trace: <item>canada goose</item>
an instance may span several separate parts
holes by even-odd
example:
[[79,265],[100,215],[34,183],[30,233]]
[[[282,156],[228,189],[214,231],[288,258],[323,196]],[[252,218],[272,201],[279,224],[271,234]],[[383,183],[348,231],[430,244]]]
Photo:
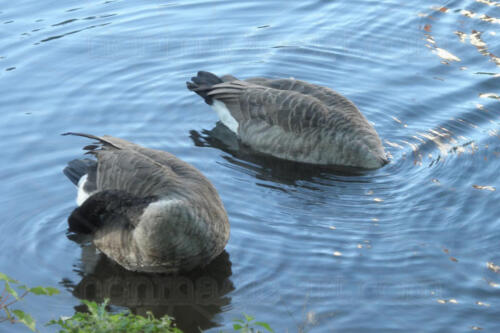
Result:
[[187,83],[188,89],[198,93],[217,113],[222,123],[239,136],[241,141],[256,151],[287,160],[320,165],[345,166],[373,169],[379,168],[388,163],[381,141],[375,130],[353,103],[343,96],[328,88],[293,79],[279,79],[253,78],[240,81],[230,74],[220,77],[208,72],[201,71]]
[[77,133],[68,133],[64,135],[76,135],[98,140],[97,144],[84,147],[98,159],[72,160],[64,170],[65,175],[78,187],[77,208],[73,211],[68,220],[70,232],[91,234],[96,247],[106,255],[128,270],[150,272],[175,272],[181,270],[189,270],[197,266],[204,266],[222,252],[228,240],[230,229],[226,212],[215,188],[197,169],[169,153],[146,148],[118,138]]

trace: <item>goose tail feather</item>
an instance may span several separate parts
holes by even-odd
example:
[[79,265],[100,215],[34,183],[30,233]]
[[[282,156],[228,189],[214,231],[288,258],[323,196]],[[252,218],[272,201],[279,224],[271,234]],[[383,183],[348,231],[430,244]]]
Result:
[[[83,133],[71,132],[67,132],[60,135],[66,136],[68,135],[79,136],[84,137],[96,140],[100,144],[106,145],[116,149],[121,149],[118,145],[114,143],[110,140],[105,137],[101,137],[89,134]],[[85,147],[84,146],[84,150],[88,150],[92,151],[99,147],[95,145],[90,145]]]
[[76,159],[69,162],[67,166],[63,170],[63,172],[72,183],[77,186],[79,181],[84,175],[89,173],[89,171],[96,168],[97,164],[96,160],[88,159]]
[[223,80],[214,74],[209,72],[203,71],[199,71],[196,76],[191,78],[191,81],[186,82],[187,88],[192,91],[193,91],[199,95],[204,99],[207,104],[212,105],[213,101],[212,97],[208,96],[208,92],[212,89],[212,86],[223,82]]

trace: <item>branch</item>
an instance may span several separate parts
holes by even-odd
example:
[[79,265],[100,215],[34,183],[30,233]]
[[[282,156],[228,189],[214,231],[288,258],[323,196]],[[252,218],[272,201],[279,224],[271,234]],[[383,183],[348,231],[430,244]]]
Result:
[[24,298],[29,292],[30,291],[25,291],[21,296],[9,303],[4,305],[3,307],[6,308],[11,305]]
[[4,301],[3,302],[5,295],[6,297],[7,292],[6,288],[4,288],[4,289],[1,296],[0,297],[0,308],[2,303],[3,305]]
[[7,294],[4,298],[3,294],[1,299],[2,301],[0,303],[0,309],[2,309],[6,306],[4,304],[6,303],[10,296],[10,294]]

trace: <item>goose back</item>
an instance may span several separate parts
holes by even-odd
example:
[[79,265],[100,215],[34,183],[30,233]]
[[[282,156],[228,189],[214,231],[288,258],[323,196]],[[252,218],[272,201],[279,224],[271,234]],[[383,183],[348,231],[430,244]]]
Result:
[[109,257],[128,269],[140,271],[175,271],[181,269],[189,269],[206,264],[222,252],[229,238],[229,223],[222,203],[214,187],[197,169],[169,153],[142,147],[124,140],[107,136],[99,137],[83,134],[77,134],[98,140],[99,144],[89,152],[97,157],[97,173],[95,179],[95,190],[84,203],[71,214],[69,221],[75,230],[91,232],[96,246]]
[[242,81],[230,76],[216,84],[203,84],[205,75],[188,84],[188,88],[203,96],[208,101],[221,101],[238,123],[237,133],[241,140],[256,151],[288,160],[323,165],[339,165],[359,167],[371,169],[380,167],[387,162],[381,140],[373,127],[353,103],[340,94],[328,88],[293,79],[281,79],[253,78]]

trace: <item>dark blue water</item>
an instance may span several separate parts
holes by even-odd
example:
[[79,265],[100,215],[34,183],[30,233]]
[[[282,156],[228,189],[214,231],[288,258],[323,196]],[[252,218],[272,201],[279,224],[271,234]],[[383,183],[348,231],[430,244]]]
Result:
[[[137,313],[172,314],[186,331],[228,329],[244,311],[271,325],[278,332],[400,332],[414,331],[465,332],[480,328],[488,332],[500,331],[500,275],[486,264],[500,265],[500,3],[491,0],[398,2],[394,1],[304,1],[295,3],[276,1],[50,1],[4,1],[0,1],[0,149],[2,156],[0,167],[0,270],[30,285],[56,285],[63,293],[52,297],[31,297],[21,306],[42,324],[59,315],[72,315],[83,298],[99,300],[110,298],[114,310],[128,308]],[[66,162],[79,156],[86,139],[59,136],[68,131],[116,135],[151,148],[164,149],[195,165],[214,183],[228,211],[232,230],[226,252],[205,270],[175,277],[128,273],[98,255],[90,245],[68,238],[66,218],[75,206],[75,189],[61,172]],[[254,76],[292,77],[331,87],[354,101],[375,127],[391,155],[391,163],[380,170],[353,175],[305,169],[256,158],[219,140],[216,116],[201,99],[186,89],[184,82],[201,69],[246,78]],[[27,331],[22,327],[1,325],[0,332]]]

